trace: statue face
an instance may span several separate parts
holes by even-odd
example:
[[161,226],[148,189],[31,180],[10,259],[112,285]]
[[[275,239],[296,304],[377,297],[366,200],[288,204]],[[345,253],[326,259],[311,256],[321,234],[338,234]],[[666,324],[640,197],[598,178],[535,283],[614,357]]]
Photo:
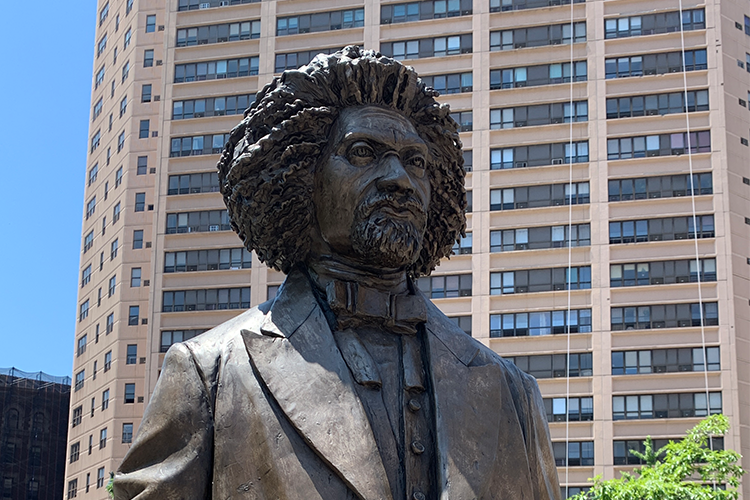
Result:
[[320,235],[332,253],[352,258],[368,266],[399,268],[415,263],[420,251],[427,220],[427,210],[430,199],[430,184],[428,171],[428,148],[408,119],[390,110],[373,106],[344,108],[333,128],[330,152],[316,171],[313,199]]

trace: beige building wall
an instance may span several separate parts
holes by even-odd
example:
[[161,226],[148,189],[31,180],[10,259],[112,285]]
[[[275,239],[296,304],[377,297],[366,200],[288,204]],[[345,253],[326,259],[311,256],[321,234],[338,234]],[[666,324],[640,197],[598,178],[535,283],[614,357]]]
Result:
[[[96,33],[111,36],[105,52],[95,59],[94,75],[106,59],[105,86],[92,90],[92,106],[104,94],[104,112],[91,124],[92,135],[102,127],[102,144],[90,154],[87,169],[99,162],[99,179],[87,187],[85,203],[96,193],[96,216],[84,218],[82,237],[95,229],[93,248],[82,254],[81,269],[94,262],[91,282],[80,289],[80,301],[91,300],[89,316],[79,323],[76,339],[88,335],[88,349],[75,359],[74,374],[86,369],[84,388],[73,392],[71,408],[83,405],[82,423],[71,429],[71,444],[81,441],[81,457],[68,465],[68,481],[77,480],[77,496],[105,499],[106,493],[96,486],[96,470],[115,471],[128,446],[122,439],[122,423],[133,423],[135,428],[157,380],[165,349],[171,341],[206,330],[238,314],[246,297],[198,310],[175,311],[170,298],[195,290],[250,287],[249,304],[263,303],[284,276],[263,266],[253,253],[251,265],[222,260],[215,270],[180,271],[171,260],[177,253],[239,248],[237,235],[212,222],[168,226],[176,213],[223,210],[222,198],[209,183],[186,185],[184,195],[170,177],[214,172],[218,156],[208,143],[211,135],[227,133],[241,118],[241,114],[173,119],[173,103],[255,93],[276,74],[276,55],[356,44],[380,50],[389,42],[470,34],[471,49],[455,55],[405,59],[423,76],[472,73],[472,89],[440,97],[455,111],[471,112],[460,137],[473,162],[466,181],[474,209],[467,216],[472,248],[443,262],[433,276],[472,275],[471,292],[434,300],[451,317],[470,316],[470,334],[504,356],[591,354],[591,369],[566,379],[564,371],[538,378],[544,398],[593,397],[593,418],[582,421],[552,421],[550,426],[553,442],[593,443],[593,460],[559,468],[561,483],[583,488],[596,473],[609,479],[625,468],[615,456],[620,441],[679,437],[701,417],[619,419],[614,403],[622,397],[648,395],[721,393],[721,408],[733,426],[723,445],[750,457],[750,170],[748,160],[750,76],[745,65],[750,39],[745,30],[746,5],[738,2],[594,0],[568,5],[502,8],[489,0],[474,0],[471,12],[453,17],[381,24],[381,7],[404,4],[374,1],[286,0],[243,3],[239,0],[141,2],[125,17],[126,0],[110,0],[110,14]],[[683,364],[679,372],[613,375],[612,351],[700,348],[720,347],[720,369],[705,372]],[[618,287],[611,286],[610,265],[695,260],[696,256],[715,260],[716,273],[705,281]],[[713,215],[714,229],[698,239],[676,237],[633,243],[610,243],[610,222],[693,216]],[[504,313],[563,311],[591,310],[591,331],[566,334],[503,337],[492,317]],[[711,190],[702,194],[610,201],[609,184],[611,180],[687,174],[711,173]],[[566,267],[590,267],[591,286],[569,291],[563,285],[547,291],[498,294],[490,273]],[[622,308],[700,303],[718,303],[718,321],[707,317],[703,328],[689,318],[669,328],[612,327],[612,314]],[[590,241],[579,246],[497,251],[491,231],[589,223]],[[492,210],[491,190],[588,182],[589,199],[579,204]],[[709,97],[706,109],[607,119],[607,98],[703,91]],[[656,156],[609,160],[612,139],[687,132],[710,131],[710,146],[692,154],[669,148]],[[539,167],[492,169],[492,149],[588,140],[588,161],[552,160]],[[706,50],[707,65],[686,71],[670,69],[653,75],[607,78],[606,59],[681,51]],[[492,70],[558,63],[586,60],[587,76],[576,82],[490,88]],[[587,112],[580,121],[494,128],[490,109],[570,102],[587,100]],[[585,41],[493,50],[494,31],[564,24],[586,22]],[[634,16],[672,18],[678,10],[703,9],[706,23],[680,33],[678,26],[661,33],[613,37],[605,30],[605,20]],[[347,9],[365,9],[362,26],[311,33],[276,36],[277,18]],[[175,83],[183,74],[177,66],[257,56],[257,74]],[[236,41],[199,43],[178,47],[178,30],[259,21],[259,35]],[[101,236],[101,216],[111,217],[114,203],[122,200],[122,220]],[[172,154],[174,138],[205,136],[203,145],[190,140],[186,153]],[[105,167],[106,147],[116,148],[120,129],[128,134],[123,150]],[[140,305],[139,325],[127,327],[129,306]],[[131,249],[134,228],[144,230],[144,249]],[[124,403],[124,383],[136,383],[135,403]],[[152,103],[140,103],[141,84],[153,84]],[[136,192],[146,192],[145,212],[133,212]],[[142,267],[141,287],[130,287],[131,267]],[[148,155],[148,173],[137,176],[137,156]],[[127,344],[138,345],[137,363],[127,365]],[[150,119],[150,137],[138,140],[141,119]],[[131,48],[122,50],[122,32],[133,25]],[[123,241],[118,258],[109,260],[111,239]],[[120,83],[122,62],[131,58],[130,80]],[[143,68],[144,50],[154,49],[155,66]],[[126,93],[134,99],[120,119],[119,102]],[[110,387],[110,408],[101,412],[101,392]],[[106,316],[115,311],[114,332],[104,335]],[[110,275],[118,275],[115,295],[106,298]],[[98,449],[99,431],[108,427],[107,448]],[[156,31],[145,33],[147,15],[156,15]],[[111,370],[102,373],[105,352],[113,351]],[[114,189],[114,174],[124,164],[123,184]],[[197,256],[199,266],[212,267],[211,257]],[[105,132],[108,113],[115,114],[115,127]],[[100,203],[106,179],[111,183],[108,199]],[[117,65],[109,66],[116,43],[120,50]],[[114,32],[114,13],[121,14],[120,31]],[[101,306],[96,305],[97,288],[105,290]],[[98,344],[92,334],[97,323],[102,325]],[[86,454],[90,434],[94,436],[94,452]],[[95,381],[90,375],[95,360],[100,368]],[[100,252],[107,254],[103,270],[98,269]],[[92,397],[97,402],[93,418],[89,410]],[[117,79],[114,98],[108,85]],[[86,474],[93,485],[85,492]]]

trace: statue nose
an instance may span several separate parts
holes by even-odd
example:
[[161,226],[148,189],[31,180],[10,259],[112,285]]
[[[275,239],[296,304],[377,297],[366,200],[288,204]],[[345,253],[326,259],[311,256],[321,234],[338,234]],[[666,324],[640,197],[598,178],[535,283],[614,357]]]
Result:
[[410,178],[399,157],[395,154],[390,154],[383,158],[380,168],[383,169],[377,183],[378,189],[389,192],[400,192],[410,194],[414,193],[414,187]]

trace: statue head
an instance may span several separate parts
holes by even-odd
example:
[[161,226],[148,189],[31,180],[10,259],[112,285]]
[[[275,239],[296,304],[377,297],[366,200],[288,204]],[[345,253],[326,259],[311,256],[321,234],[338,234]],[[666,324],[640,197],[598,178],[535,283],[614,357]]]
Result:
[[464,233],[466,201],[462,152],[456,123],[450,118],[448,106],[436,103],[437,92],[423,84],[413,69],[373,51],[350,46],[332,55],[318,55],[309,65],[282,74],[261,90],[240,124],[233,129],[218,164],[220,184],[232,226],[249,249],[270,266],[286,273],[297,263],[307,263],[320,252],[339,254],[365,266],[403,269],[414,276],[429,274],[442,257],[449,255],[454,242]]

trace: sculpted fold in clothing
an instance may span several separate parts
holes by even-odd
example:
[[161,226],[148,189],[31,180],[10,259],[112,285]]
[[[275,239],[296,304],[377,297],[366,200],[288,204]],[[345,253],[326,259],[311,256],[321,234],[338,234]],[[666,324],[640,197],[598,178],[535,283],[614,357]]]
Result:
[[[393,500],[367,416],[356,394],[353,381],[305,275],[293,270],[273,302],[267,302],[202,335],[170,349],[161,376],[131,451],[125,458],[115,482],[115,499],[176,499]],[[436,432],[440,499],[558,499],[560,492],[541,399],[535,380],[466,335],[420,294],[427,307],[426,333],[436,409]]]

